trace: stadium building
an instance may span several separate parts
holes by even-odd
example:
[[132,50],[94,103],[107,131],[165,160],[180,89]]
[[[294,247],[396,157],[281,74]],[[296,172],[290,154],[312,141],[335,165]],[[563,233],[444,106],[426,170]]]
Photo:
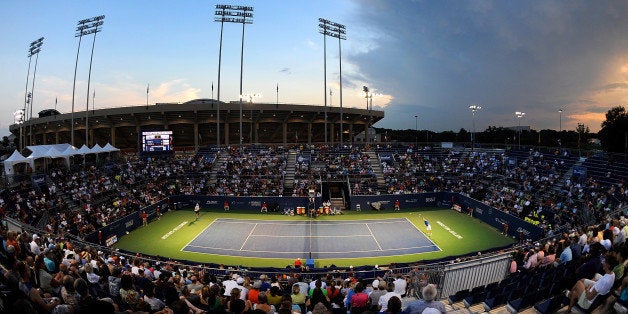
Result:
[[[74,143],[71,143],[72,113],[58,114],[49,110],[40,111],[38,118],[33,118],[21,125],[15,124],[10,126],[11,133],[18,137],[23,134],[26,145],[70,143],[77,147],[87,144],[90,148],[96,144],[103,146],[107,143],[124,150],[140,151],[142,143],[141,134],[148,131],[172,131],[173,145],[176,149],[197,149],[202,146],[215,145],[219,136],[221,145],[240,144],[240,136],[242,144],[263,143],[267,144],[322,143],[326,141],[332,145],[356,141],[356,135],[364,133],[365,129],[384,118],[384,111],[349,108],[327,107],[327,122],[325,118],[325,107],[316,105],[258,103],[242,102],[242,119],[239,119],[240,101],[234,101],[227,103],[209,99],[197,99],[182,103],[159,103],[148,106],[132,106],[74,112]],[[88,141],[84,140],[86,125],[88,130]],[[369,138],[374,138],[374,134],[369,134]],[[216,130],[218,120],[220,129]],[[327,123],[327,134],[324,131]]]

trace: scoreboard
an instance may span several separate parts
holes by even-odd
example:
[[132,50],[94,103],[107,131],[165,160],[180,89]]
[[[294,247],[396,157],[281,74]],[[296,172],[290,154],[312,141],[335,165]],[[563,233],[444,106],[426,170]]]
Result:
[[173,132],[171,131],[151,131],[147,132],[142,132],[142,150],[145,152],[155,152],[168,151],[172,150],[172,144],[173,136],[172,138]]

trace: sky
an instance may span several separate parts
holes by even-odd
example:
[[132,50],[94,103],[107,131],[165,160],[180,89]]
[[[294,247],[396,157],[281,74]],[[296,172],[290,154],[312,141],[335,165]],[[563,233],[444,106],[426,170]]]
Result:
[[[261,94],[255,101],[308,104],[339,106],[340,54],[342,62],[343,107],[367,108],[362,88],[367,85],[373,93],[373,108],[385,111],[385,118],[374,127],[444,131],[472,130],[473,121],[478,132],[490,127],[530,126],[535,129],[575,130],[580,122],[597,133],[608,109],[628,103],[628,1],[410,1],[398,0],[242,1],[238,2],[137,0],[131,1],[28,1],[6,0],[0,2],[0,120],[0,136],[8,135],[14,112],[24,106],[27,72],[31,91],[35,57],[29,73],[27,52],[31,41],[45,37],[38,59],[33,98],[33,113],[53,107],[63,113],[71,112],[73,75],[79,39],[74,37],[77,21],[105,14],[104,25],[96,37],[91,75],[90,100],[98,108],[146,105],[149,84],[148,103],[183,102],[200,98],[217,98],[218,62],[220,23],[213,22],[215,4],[245,5],[254,7],[253,23],[245,26],[243,77],[243,94]],[[239,94],[242,24],[225,23],[223,34],[220,101],[238,101]],[[85,111],[90,53],[93,35],[82,38],[77,69],[75,111]],[[318,34],[318,17],[346,25],[347,39],[342,41]],[[324,86],[324,59],[326,49],[327,87]],[[472,115],[469,105],[478,105],[483,108]],[[515,118],[516,111],[527,113],[522,119]]]

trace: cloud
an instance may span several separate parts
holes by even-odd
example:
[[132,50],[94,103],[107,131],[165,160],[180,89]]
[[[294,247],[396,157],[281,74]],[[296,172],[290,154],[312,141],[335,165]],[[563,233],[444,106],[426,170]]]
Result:
[[620,83],[613,83],[607,84],[598,88],[597,90],[602,92],[606,92],[620,90],[627,90],[628,88],[628,82],[622,82]]
[[[600,114],[616,105],[628,102],[628,63],[624,57],[628,48],[628,40],[621,30],[628,29],[628,22],[620,12],[628,12],[628,2],[610,1],[604,3],[584,1],[530,3],[494,1],[468,2],[446,1],[408,1],[394,2],[374,0],[366,7],[357,6],[357,20],[364,29],[373,29],[375,45],[367,41],[362,45],[374,48],[349,55],[348,62],[355,65],[355,72],[347,75],[349,86],[365,82],[387,92],[392,98],[386,109],[386,118],[378,125],[393,128],[414,127],[412,119],[407,119],[408,112],[419,112],[424,119],[423,127],[435,130],[457,130],[470,124],[470,113],[467,108],[470,103],[480,103],[486,108],[476,115],[478,130],[490,125],[512,126],[517,123],[512,116],[515,111],[527,111],[526,123],[539,129],[558,128],[558,108],[566,108],[563,125],[571,128],[582,122],[589,123],[592,130],[597,131],[603,118]],[[371,7],[378,7],[382,10],[377,12]]]

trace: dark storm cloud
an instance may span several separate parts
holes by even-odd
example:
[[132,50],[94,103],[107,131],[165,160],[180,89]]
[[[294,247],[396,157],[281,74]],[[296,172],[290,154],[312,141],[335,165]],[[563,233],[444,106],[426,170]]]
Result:
[[[499,125],[514,125],[513,111],[527,111],[528,123],[541,128],[555,128],[554,117],[557,109],[578,100],[584,92],[599,89],[626,88],[625,82],[595,87],[604,73],[600,73],[611,59],[626,53],[628,47],[626,32],[628,28],[628,1],[369,1],[368,7],[359,12],[360,26],[378,37],[378,47],[365,54],[352,56],[352,61],[359,65],[361,72],[381,90],[389,91],[395,98],[387,110],[387,120],[381,125],[390,127],[398,123],[397,114],[407,120],[408,112],[420,112],[425,115],[426,127],[437,130],[457,130],[470,124],[469,103],[481,103],[485,109],[478,116],[478,126]],[[414,127],[414,119],[407,124]]]

